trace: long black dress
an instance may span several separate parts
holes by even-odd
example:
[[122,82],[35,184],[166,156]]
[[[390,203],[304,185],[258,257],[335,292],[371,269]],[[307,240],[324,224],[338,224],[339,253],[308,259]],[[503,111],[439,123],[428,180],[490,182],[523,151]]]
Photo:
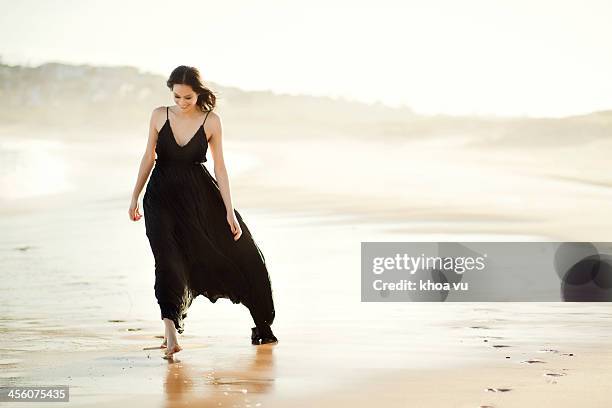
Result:
[[256,326],[272,325],[275,313],[270,280],[264,256],[238,211],[234,211],[242,230],[242,236],[235,242],[226,218],[227,212],[217,182],[204,165],[208,144],[204,124],[209,112],[193,137],[184,146],[177,143],[171,128],[167,109],[167,119],[159,132],[156,147],[157,159],[146,187],[143,203],[146,231],[155,261],[155,295],[161,310],[161,318],[171,319],[179,333],[183,333],[187,311],[195,298],[201,294],[214,303],[220,298],[230,299],[234,304],[241,303],[248,308]]

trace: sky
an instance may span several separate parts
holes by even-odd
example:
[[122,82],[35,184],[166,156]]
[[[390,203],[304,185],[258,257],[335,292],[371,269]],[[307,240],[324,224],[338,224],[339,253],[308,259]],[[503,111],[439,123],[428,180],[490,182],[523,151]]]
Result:
[[46,62],[85,63],[105,66],[129,65],[167,77],[177,65],[192,65],[199,68],[205,80],[248,90],[270,90],[278,93],[323,95],[367,102],[380,102],[392,106],[406,105],[419,113],[432,114],[519,116],[546,116],[555,117],[612,109],[612,1],[479,0],[365,1],[326,0],[290,1],[271,0],[249,1],[116,1],[0,0],[0,55],[3,63],[35,66]]

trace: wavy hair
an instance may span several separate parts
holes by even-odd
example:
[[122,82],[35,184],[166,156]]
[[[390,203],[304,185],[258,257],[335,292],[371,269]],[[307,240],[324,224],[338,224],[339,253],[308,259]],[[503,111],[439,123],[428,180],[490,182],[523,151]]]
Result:
[[172,91],[175,84],[189,85],[198,96],[196,102],[202,111],[206,111],[213,110],[216,105],[216,95],[203,83],[199,70],[195,67],[182,65],[175,68],[170,75],[167,81],[168,88]]

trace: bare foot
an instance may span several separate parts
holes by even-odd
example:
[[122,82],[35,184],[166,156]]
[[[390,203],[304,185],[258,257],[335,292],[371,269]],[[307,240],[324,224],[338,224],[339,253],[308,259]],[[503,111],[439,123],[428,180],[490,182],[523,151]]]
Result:
[[183,349],[182,348],[180,345],[176,344],[166,349],[163,359],[172,359],[175,353],[179,352]]
[[178,343],[176,335],[176,330],[174,322],[168,318],[164,318],[165,332],[164,342],[162,344],[160,348],[164,349],[165,347],[164,359],[171,359],[175,353],[179,352],[183,349]]

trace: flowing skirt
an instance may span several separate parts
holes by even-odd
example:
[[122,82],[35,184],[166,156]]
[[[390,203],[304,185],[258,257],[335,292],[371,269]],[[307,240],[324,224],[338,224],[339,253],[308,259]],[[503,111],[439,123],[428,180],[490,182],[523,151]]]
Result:
[[143,204],[146,232],[155,261],[155,295],[161,311],[161,318],[171,318],[179,334],[184,331],[184,321],[192,301],[201,294],[214,303],[220,298],[230,299],[235,304],[240,303],[248,308],[256,326],[272,325],[275,313],[270,279],[264,256],[239,212],[233,210],[242,230],[242,236],[235,242],[227,220],[227,212],[217,182],[202,163],[157,163],[152,172],[143,199]]

